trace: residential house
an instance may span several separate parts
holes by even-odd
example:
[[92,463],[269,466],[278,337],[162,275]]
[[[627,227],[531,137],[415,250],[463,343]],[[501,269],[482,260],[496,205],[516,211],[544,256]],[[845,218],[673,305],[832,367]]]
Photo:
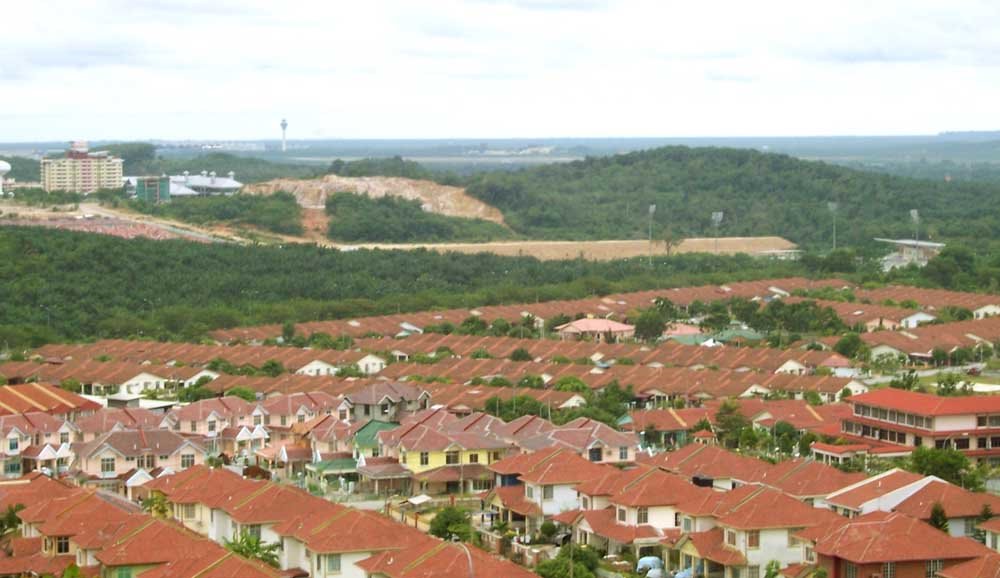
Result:
[[4,437],[0,445],[0,458],[3,462],[3,471],[5,477],[17,477],[26,472],[40,470],[50,474],[64,472],[71,457],[69,443],[75,433],[73,423],[40,411],[20,414],[0,415],[0,436]]
[[212,454],[247,457],[266,444],[269,437],[265,424],[266,414],[260,406],[235,396],[200,400],[171,410],[162,420],[160,427],[197,439]]
[[566,511],[580,509],[579,495],[575,486],[589,479],[602,476],[611,468],[586,460],[571,450],[563,448],[548,448],[529,454],[521,454],[508,457],[488,466],[495,478],[495,488],[483,496],[484,509],[491,511],[491,521],[507,522],[511,527],[529,534],[537,532],[546,517],[551,517]]
[[337,410],[343,409],[347,410],[349,415],[340,418],[358,420],[375,419],[391,422],[400,422],[406,416],[428,408],[430,404],[430,393],[425,390],[406,383],[394,382],[376,382],[357,391],[352,392],[344,396],[344,407]]
[[99,488],[115,493],[124,493],[130,487],[129,482],[139,469],[148,474],[155,470],[177,472],[204,463],[207,453],[206,449],[196,441],[168,430],[125,430],[110,432],[88,442],[73,445],[74,458],[70,467],[82,484]]
[[571,449],[586,459],[596,463],[630,463],[635,461],[638,447],[638,435],[632,432],[620,432],[606,424],[584,417],[580,417],[549,431],[520,441],[518,445],[522,451],[535,451],[553,446]]
[[876,511],[854,518],[843,518],[802,530],[796,535],[802,542],[804,561],[822,568],[831,577],[862,577],[881,576],[886,578],[920,576],[938,576],[962,564],[990,555],[991,550],[971,539],[951,536],[921,521],[901,513]]

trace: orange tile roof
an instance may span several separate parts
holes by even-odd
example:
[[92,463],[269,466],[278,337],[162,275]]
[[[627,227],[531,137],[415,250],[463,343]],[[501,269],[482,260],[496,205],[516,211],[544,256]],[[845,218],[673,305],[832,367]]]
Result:
[[827,497],[827,502],[834,505],[856,510],[860,508],[866,503],[886,494],[924,479],[923,475],[913,473],[903,470],[895,469],[873,477],[837,492]]
[[537,578],[537,575],[524,568],[504,559],[493,556],[477,548],[458,543],[451,543],[425,537],[422,541],[402,551],[381,554],[362,561],[358,565],[370,575],[386,576],[388,578],[467,578],[471,575],[477,578]]
[[912,495],[895,506],[894,510],[922,520],[930,520],[931,511],[935,503],[940,503],[949,518],[964,517],[977,517],[982,513],[984,506],[989,506],[992,512],[1000,512],[1000,497],[984,492],[972,492],[955,485],[942,481],[932,481]]
[[813,542],[817,553],[823,556],[836,557],[858,564],[936,560],[970,559],[992,554],[991,550],[971,539],[953,537],[921,521],[904,514],[877,511],[855,518],[841,518],[824,525],[808,528],[798,533],[799,537]]
[[991,553],[974,559],[954,565],[939,571],[936,575],[941,578],[1000,578],[1000,554],[996,553]]
[[572,484],[578,484],[591,478],[601,476],[612,466],[597,464],[586,459],[573,452],[559,452],[532,469],[520,475],[520,479],[524,482],[541,485]]
[[845,473],[834,467],[812,460],[798,458],[780,462],[771,467],[759,478],[759,482],[800,499],[819,496],[825,496],[864,480],[867,476],[863,473]]
[[714,528],[707,531],[690,533],[682,537],[681,542],[689,539],[700,557],[716,562],[725,566],[742,566],[746,564],[746,557],[739,551],[726,545],[724,541],[724,532],[722,528]]

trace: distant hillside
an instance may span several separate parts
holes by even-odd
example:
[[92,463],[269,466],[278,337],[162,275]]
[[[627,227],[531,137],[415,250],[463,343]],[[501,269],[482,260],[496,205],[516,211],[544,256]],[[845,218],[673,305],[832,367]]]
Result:
[[36,160],[24,157],[16,157],[0,156],[0,160],[5,161],[11,165],[11,171],[6,178],[11,178],[23,182],[36,182],[40,180],[40,163]]
[[909,210],[918,208],[923,220],[921,237],[980,240],[1000,238],[1000,187],[982,183],[925,181],[849,169],[843,167],[743,149],[668,147],[534,168],[511,173],[488,173],[471,178],[468,193],[502,210],[507,224],[516,232],[527,237],[555,239],[612,239],[645,238],[648,233],[648,206],[655,203],[654,237],[659,239],[714,235],[711,212],[722,211],[725,215],[717,234],[725,236],[779,235],[808,247],[828,246],[833,235],[828,201],[838,201],[838,241],[843,244],[864,244],[879,236],[912,236]]

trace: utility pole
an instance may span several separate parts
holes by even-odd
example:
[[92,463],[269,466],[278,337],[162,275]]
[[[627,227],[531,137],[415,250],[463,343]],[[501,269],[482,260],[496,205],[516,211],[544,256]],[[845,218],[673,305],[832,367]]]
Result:
[[656,204],[650,204],[648,211],[648,230],[649,252],[649,265],[652,269],[652,256],[653,248],[652,235],[653,217],[656,210]]
[[718,242],[719,231],[719,227],[724,217],[724,212],[720,211],[712,212],[712,220],[714,227],[715,240],[714,241],[714,251],[716,255],[719,253]]
[[833,221],[833,250],[835,251],[837,248],[837,211],[839,206],[837,202],[828,202],[828,210],[832,213]]

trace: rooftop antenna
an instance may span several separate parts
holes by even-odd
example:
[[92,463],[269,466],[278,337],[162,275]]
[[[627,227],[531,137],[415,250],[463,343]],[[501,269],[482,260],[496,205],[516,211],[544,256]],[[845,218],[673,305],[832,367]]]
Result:
[[715,211],[717,212],[713,212],[711,217],[713,224],[715,232],[715,236],[714,249],[717,255],[719,251],[718,242],[718,230],[721,223],[724,217],[724,212],[720,211]]
[[280,124],[282,132],[282,144],[281,148],[282,152],[287,152],[286,131],[288,124],[286,119],[282,119]]
[[917,209],[910,209],[910,215],[911,219],[914,225],[914,241],[919,241],[919,228],[920,218],[919,213]]
[[837,222],[836,218],[839,205],[837,202],[828,202],[827,206],[833,217],[833,250],[835,251],[837,247],[837,237],[836,228]]

